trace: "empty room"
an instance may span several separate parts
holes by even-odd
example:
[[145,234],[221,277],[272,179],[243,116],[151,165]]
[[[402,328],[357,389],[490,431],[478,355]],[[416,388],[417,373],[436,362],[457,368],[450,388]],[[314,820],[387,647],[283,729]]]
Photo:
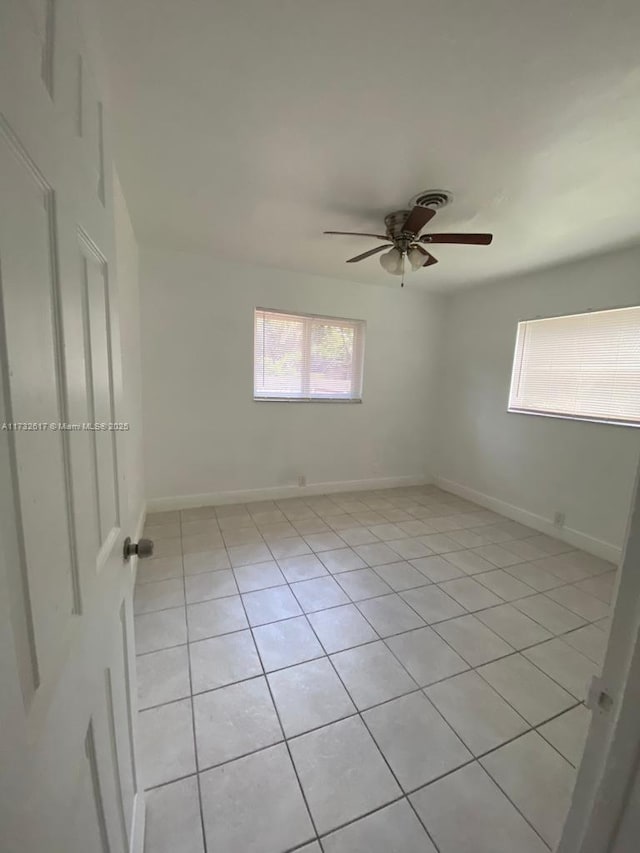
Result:
[[11,853],[633,853],[640,833],[640,55],[640,6],[632,0],[396,0],[324,0],[0,0],[0,851]]

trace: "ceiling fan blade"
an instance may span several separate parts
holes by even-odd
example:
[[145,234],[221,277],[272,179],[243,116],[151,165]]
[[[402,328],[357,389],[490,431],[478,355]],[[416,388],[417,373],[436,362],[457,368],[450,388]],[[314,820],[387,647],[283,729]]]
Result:
[[424,263],[421,265],[424,267],[432,265],[439,262],[437,258],[436,258],[422,247],[417,244],[411,248],[415,248],[425,257]]
[[383,235],[368,233],[352,232],[332,231],[324,231],[323,234],[336,235],[361,236],[372,237],[378,239],[386,240],[389,238],[385,235]]
[[386,249],[391,247],[393,245],[388,243],[384,245],[376,247],[373,249],[361,254],[351,258],[346,261],[346,263],[354,263],[365,259],[370,256],[378,253]]
[[493,238],[493,234],[483,233],[441,233],[437,234],[426,234],[419,238],[421,242],[430,243],[438,243],[442,244],[447,243],[456,244],[487,245],[491,244]]
[[436,209],[415,206],[404,223],[401,230],[412,234],[417,235],[428,222],[435,216]]

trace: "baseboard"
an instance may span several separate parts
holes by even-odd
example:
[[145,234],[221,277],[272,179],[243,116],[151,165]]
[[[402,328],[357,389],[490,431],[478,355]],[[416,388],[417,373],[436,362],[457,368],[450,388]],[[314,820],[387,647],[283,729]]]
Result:
[[450,480],[436,476],[432,481],[438,486],[444,490],[476,503],[498,513],[548,535],[566,542],[574,547],[585,551],[616,564],[620,562],[622,555],[622,549],[608,542],[596,538],[577,530],[565,527],[561,528],[556,527],[551,520],[514,505]]
[[150,499],[147,503],[148,512],[191,508],[202,506],[219,505],[267,500],[276,500],[341,492],[364,491],[407,486],[425,485],[432,482],[430,478],[422,477],[401,476],[394,477],[360,480],[316,483],[305,486],[278,486],[253,489],[217,492]]
[[132,822],[130,837],[129,853],[143,853],[144,849],[145,833],[146,809],[144,791],[139,791],[134,798]]

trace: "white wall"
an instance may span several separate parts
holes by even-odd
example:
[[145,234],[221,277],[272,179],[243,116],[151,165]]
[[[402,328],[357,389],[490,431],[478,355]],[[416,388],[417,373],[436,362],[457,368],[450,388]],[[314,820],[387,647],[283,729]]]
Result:
[[619,548],[622,544],[640,446],[640,429],[515,414],[506,412],[517,320],[528,318],[640,303],[640,248],[598,256],[590,259],[456,293],[446,300],[441,359],[442,369],[440,395],[442,410],[433,474],[549,521],[557,510],[567,513],[565,527]]
[[[146,492],[150,499],[180,497],[294,485],[302,474],[309,485],[401,477],[422,478],[431,466],[428,456],[433,428],[435,368],[441,299],[406,287],[379,287],[265,268],[256,268],[194,255],[142,248],[141,257],[142,322]],[[363,404],[253,402],[252,395],[253,310],[257,306],[367,320]]]
[[123,457],[128,515],[125,526],[128,535],[133,536],[142,511],[144,500],[142,408],[141,343],[138,247],[127,207],[118,176],[114,170],[114,216],[116,255],[116,281],[118,292],[123,381],[123,418],[129,422],[131,430],[118,436],[120,453],[124,450]]

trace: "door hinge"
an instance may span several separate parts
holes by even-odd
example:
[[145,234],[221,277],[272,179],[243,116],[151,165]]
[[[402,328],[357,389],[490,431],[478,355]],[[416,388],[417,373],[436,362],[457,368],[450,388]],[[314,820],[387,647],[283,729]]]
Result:
[[609,692],[605,689],[602,678],[594,676],[589,687],[585,704],[592,711],[609,712],[613,706],[614,702],[613,698]]

